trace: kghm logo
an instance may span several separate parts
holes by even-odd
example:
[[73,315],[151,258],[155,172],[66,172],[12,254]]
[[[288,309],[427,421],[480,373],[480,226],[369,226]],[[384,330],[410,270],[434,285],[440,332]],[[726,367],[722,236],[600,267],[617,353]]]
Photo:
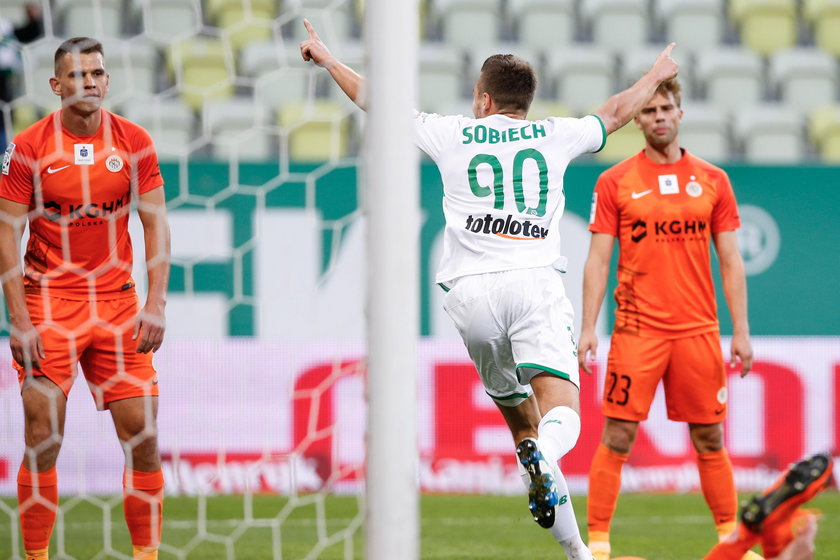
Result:
[[80,220],[84,218],[105,218],[113,214],[126,212],[128,209],[128,197],[123,197],[109,202],[82,204],[70,204],[63,208],[59,203],[52,201],[44,202],[44,217],[52,221],[60,221],[62,218],[68,221]]
[[548,234],[548,230],[537,225],[528,220],[522,222],[516,219],[510,214],[503,218],[496,218],[490,214],[487,214],[483,217],[477,218],[471,215],[467,216],[465,229],[474,233],[491,234],[510,239],[519,240],[532,240],[545,239]]
[[[704,240],[707,227],[707,222],[700,220],[663,220],[653,222],[653,228],[657,241],[665,242],[695,240]],[[630,240],[637,244],[648,235],[648,225],[646,221],[640,219],[632,224]]]

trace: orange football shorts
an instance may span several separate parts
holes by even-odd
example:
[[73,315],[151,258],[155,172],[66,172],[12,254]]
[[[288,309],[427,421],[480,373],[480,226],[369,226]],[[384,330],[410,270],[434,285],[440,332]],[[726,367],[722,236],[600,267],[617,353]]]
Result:
[[[136,352],[137,340],[132,340],[135,318],[139,310],[136,293],[124,298],[99,301],[80,301],[49,297],[42,294],[27,294],[26,299],[31,318],[41,337],[46,357],[41,359],[41,368],[32,372],[34,376],[45,376],[59,386],[67,397],[73,384],[80,364],[99,411],[107,409],[110,402],[132,397],[158,395],[157,379],[151,353],[143,354]],[[24,367],[13,360],[22,387],[26,377]]]
[[666,400],[668,419],[701,424],[720,423],[726,416],[727,389],[726,384],[726,372],[721,351],[719,333],[715,331],[705,334],[675,339],[647,338],[619,333],[613,333],[608,359],[602,410],[606,417],[631,421],[641,421],[646,419],[660,379],[663,383]]

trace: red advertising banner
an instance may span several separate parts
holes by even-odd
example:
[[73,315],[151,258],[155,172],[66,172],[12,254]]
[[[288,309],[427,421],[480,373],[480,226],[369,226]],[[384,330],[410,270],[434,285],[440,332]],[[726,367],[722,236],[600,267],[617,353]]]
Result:
[[[342,493],[359,491],[364,480],[364,450],[366,426],[364,347],[356,344],[337,343],[301,344],[229,339],[206,342],[172,341],[155,358],[161,386],[159,426],[169,494],[206,494],[256,492],[297,493],[325,489]],[[731,370],[725,434],[740,490],[753,491],[765,486],[786,465],[813,451],[840,451],[840,338],[755,338],[756,363],[746,379]],[[422,490],[434,492],[516,493],[522,490],[513,455],[513,442],[495,404],[488,398],[460,342],[425,340],[420,343],[417,374],[419,417],[418,464]],[[122,456],[108,413],[97,413],[81,377],[70,395],[65,438],[58,465],[62,493],[119,493]],[[685,491],[699,488],[694,454],[685,425],[666,420],[664,396],[658,391],[648,420],[643,423],[623,477],[625,491]],[[605,374],[602,361],[591,376],[582,374],[582,432],[577,445],[561,462],[573,492],[585,492],[590,460],[598,443],[603,420],[599,407]],[[18,386],[9,366],[3,366],[0,378],[0,495],[13,495],[16,470],[22,454],[22,415]],[[609,340],[602,341],[598,357],[605,358]],[[9,363],[5,343],[0,363]]]

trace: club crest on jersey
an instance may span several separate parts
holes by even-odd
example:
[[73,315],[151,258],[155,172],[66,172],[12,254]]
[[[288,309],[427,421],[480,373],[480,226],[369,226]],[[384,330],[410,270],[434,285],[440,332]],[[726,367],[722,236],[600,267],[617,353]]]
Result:
[[8,175],[9,173],[12,156],[16,146],[13,142],[9,142],[5,150],[4,156],[2,164],[2,175]]
[[695,179],[692,175],[690,182],[686,186],[686,193],[690,196],[696,198],[701,196],[703,192],[703,188],[699,183],[694,180]]
[[667,175],[662,175],[658,176],[659,184],[659,191],[661,195],[675,194],[679,194],[679,184],[676,174],[671,174]]
[[122,158],[118,155],[114,154],[107,158],[105,164],[108,170],[115,173],[122,170],[124,164]]
[[74,144],[74,163],[77,165],[92,165],[94,162],[94,148],[93,144]]

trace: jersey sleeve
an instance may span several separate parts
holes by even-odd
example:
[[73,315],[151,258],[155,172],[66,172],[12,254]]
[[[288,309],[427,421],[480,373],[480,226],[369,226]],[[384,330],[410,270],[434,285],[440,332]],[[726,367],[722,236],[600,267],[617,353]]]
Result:
[[617,186],[615,180],[602,173],[597,182],[593,193],[590,214],[590,223],[589,230],[594,233],[605,233],[618,237],[619,233],[619,216],[617,200]]
[[605,146],[607,136],[605,127],[599,116],[593,115],[588,115],[581,118],[565,118],[555,119],[557,125],[556,129],[559,133],[564,135],[565,148],[569,157],[574,158],[582,154],[598,152]]
[[163,181],[156,152],[152,138],[146,130],[141,127],[137,127],[132,144],[132,166],[136,171],[136,176],[132,176],[132,183],[136,181],[137,193],[143,194],[159,187],[163,186]]
[[740,219],[736,200],[731,183],[726,173],[722,172],[718,185],[717,200],[712,212],[711,227],[712,233],[737,230],[740,226]]
[[31,204],[34,188],[34,178],[37,167],[37,160],[27,144],[23,142],[17,144],[10,142],[4,154],[0,176],[0,197],[23,204]]
[[459,118],[455,116],[446,116],[430,113],[416,112],[414,120],[415,130],[415,140],[418,147],[434,160],[436,161],[442,152],[446,144],[448,139],[452,138],[459,126]]

